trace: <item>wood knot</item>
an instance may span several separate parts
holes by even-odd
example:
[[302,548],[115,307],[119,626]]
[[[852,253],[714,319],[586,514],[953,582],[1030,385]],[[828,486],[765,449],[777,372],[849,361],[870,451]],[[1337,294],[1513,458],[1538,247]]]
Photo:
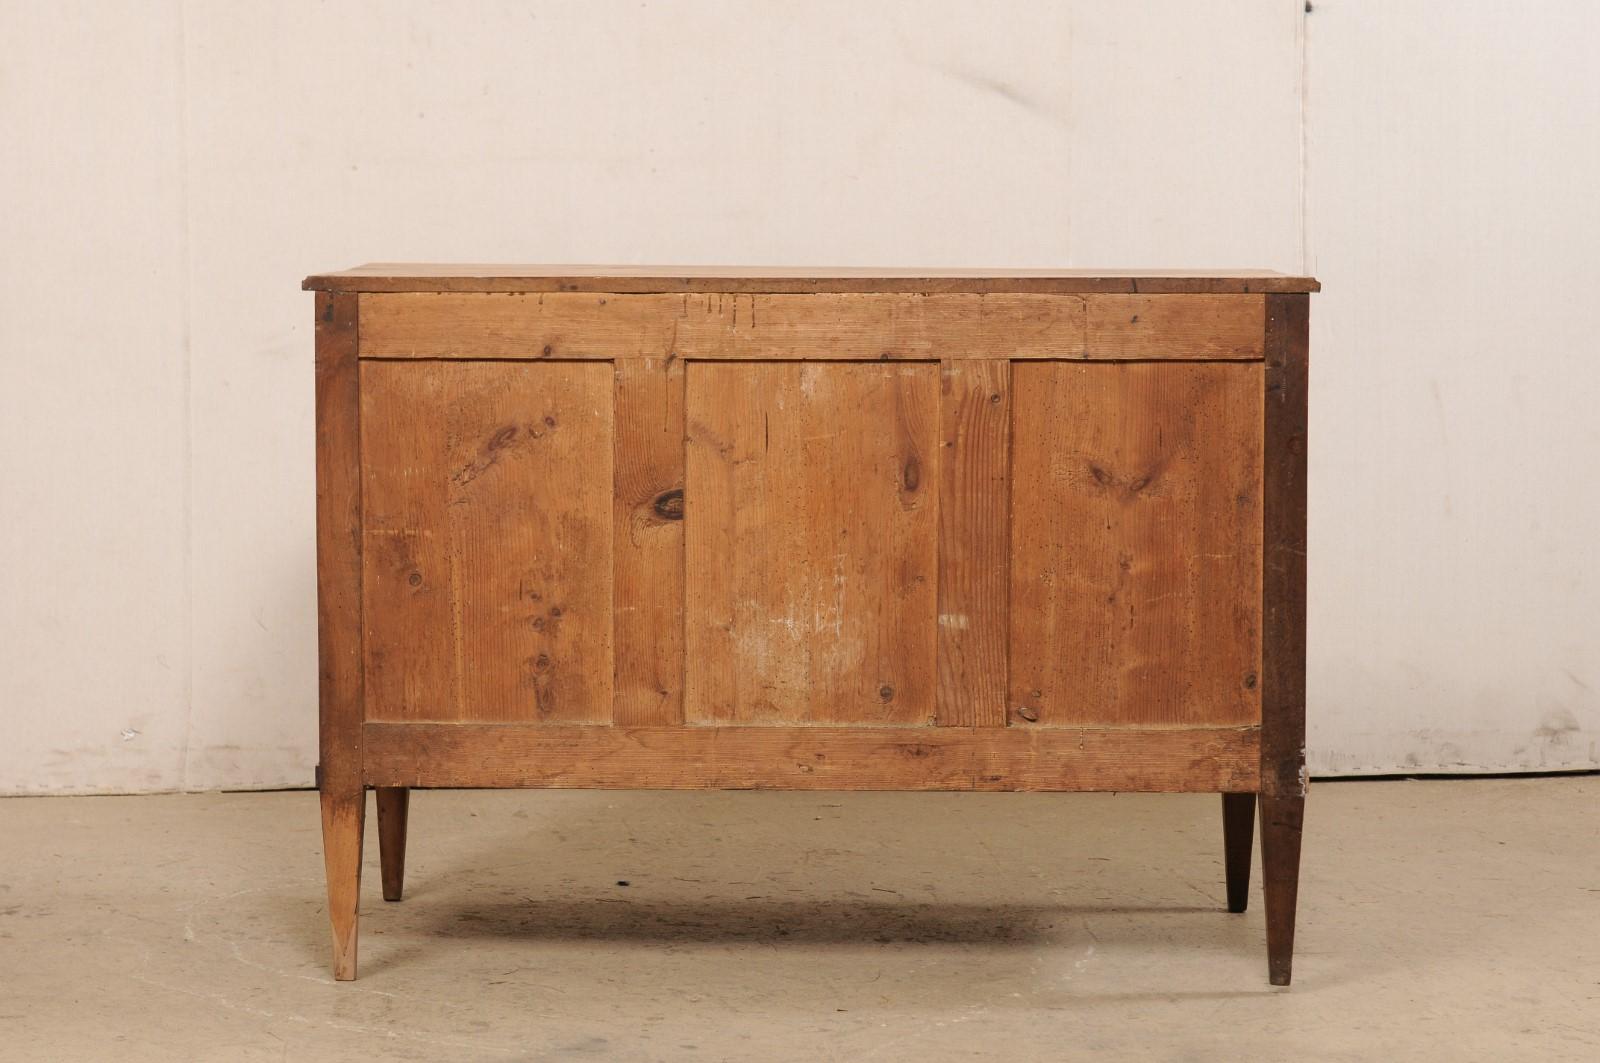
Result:
[[1039,713],[1038,709],[1030,706],[1022,706],[1016,709],[1016,715],[1027,722],[1037,722],[1039,718]]
[[902,480],[905,490],[912,492],[917,491],[920,485],[920,461],[914,456],[906,461],[902,471]]
[[652,509],[657,518],[664,521],[675,521],[682,520],[684,516],[684,491],[680,488],[675,488],[662,493],[652,501]]
[[884,684],[879,689],[878,693],[880,697],[884,702],[888,702],[893,699],[895,692],[893,687],[888,684]]

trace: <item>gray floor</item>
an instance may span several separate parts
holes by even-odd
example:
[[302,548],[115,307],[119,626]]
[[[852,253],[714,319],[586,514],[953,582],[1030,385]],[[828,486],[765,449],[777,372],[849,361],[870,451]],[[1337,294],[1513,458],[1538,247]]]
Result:
[[312,793],[0,800],[0,1058],[7,1060],[943,1060],[1600,1059],[1600,776],[1563,779],[1328,783],[1315,785],[1308,809],[1295,987],[1267,986],[1258,884],[1248,915],[1222,912],[1220,811],[1215,797],[1124,795],[465,792],[415,793],[407,901],[379,900],[370,817],[359,982],[329,981],[316,802]]

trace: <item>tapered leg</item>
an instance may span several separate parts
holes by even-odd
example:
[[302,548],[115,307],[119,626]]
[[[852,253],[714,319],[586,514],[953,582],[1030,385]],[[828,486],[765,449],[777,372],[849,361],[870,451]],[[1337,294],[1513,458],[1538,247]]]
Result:
[[1270,983],[1285,986],[1290,984],[1294,942],[1299,866],[1304,805],[1304,795],[1275,796],[1263,794],[1261,798],[1262,856]]
[[365,809],[365,794],[363,789],[335,791],[326,787],[321,794],[321,802],[328,899],[333,941],[333,971],[336,980],[352,980],[356,978],[357,960],[358,912]]
[[383,896],[386,901],[398,901],[402,899],[406,850],[409,796],[409,788],[381,788],[376,788],[376,800]]
[[1241,913],[1247,910],[1249,890],[1256,798],[1254,793],[1222,793],[1227,905],[1229,913]]

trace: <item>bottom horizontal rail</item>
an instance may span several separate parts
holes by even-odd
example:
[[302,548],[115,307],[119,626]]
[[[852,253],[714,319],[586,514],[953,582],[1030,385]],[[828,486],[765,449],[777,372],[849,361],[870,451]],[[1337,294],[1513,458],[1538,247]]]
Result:
[[1260,734],[1258,727],[1064,728],[913,728],[724,726],[623,727],[491,723],[370,722],[364,725],[363,776],[367,785],[387,787],[1063,791],[1244,792],[1258,790]]

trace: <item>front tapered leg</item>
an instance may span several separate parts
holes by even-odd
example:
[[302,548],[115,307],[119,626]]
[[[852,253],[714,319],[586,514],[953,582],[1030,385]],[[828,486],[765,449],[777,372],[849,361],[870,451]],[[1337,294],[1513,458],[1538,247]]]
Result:
[[1269,961],[1269,979],[1272,985],[1290,985],[1293,954],[1301,841],[1304,807],[1304,795],[1274,796],[1262,794],[1261,801],[1262,858]]
[[1256,796],[1252,793],[1223,793],[1222,797],[1227,905],[1229,913],[1241,913],[1247,910],[1253,842]]
[[387,901],[398,901],[402,899],[406,850],[409,800],[409,788],[376,788],[376,805],[379,840],[383,898]]
[[335,791],[325,788],[321,794],[323,837],[329,910],[333,942],[333,973],[336,980],[352,980],[356,978],[357,962],[358,911],[365,809],[365,789]]

